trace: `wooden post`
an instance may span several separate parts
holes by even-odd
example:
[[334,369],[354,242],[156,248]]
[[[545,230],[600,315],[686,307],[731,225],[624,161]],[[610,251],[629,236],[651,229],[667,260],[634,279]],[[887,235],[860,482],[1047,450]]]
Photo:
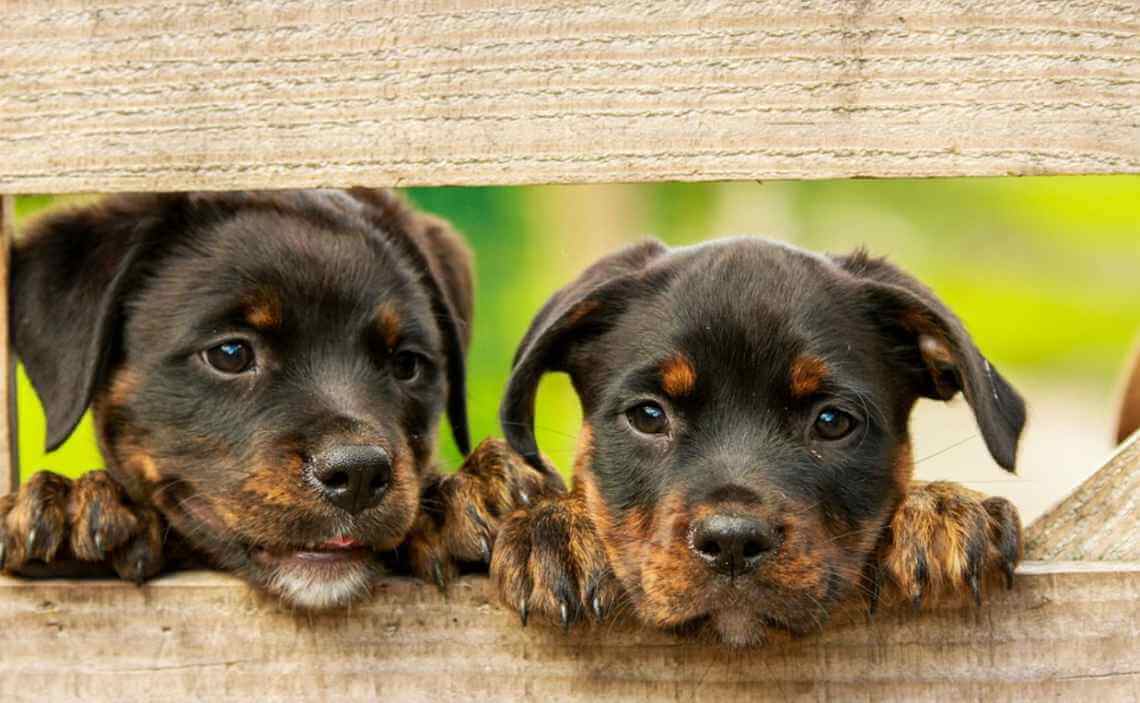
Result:
[[0,195],[0,495],[5,495],[15,490],[19,483],[19,473],[15,373],[15,360],[10,348],[9,339],[8,307],[10,247],[12,239],[12,225],[14,217],[14,198],[9,195]]

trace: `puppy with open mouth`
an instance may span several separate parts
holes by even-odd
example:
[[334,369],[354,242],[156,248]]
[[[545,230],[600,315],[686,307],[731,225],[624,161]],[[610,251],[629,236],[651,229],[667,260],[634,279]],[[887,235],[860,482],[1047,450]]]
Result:
[[723,642],[742,645],[762,642],[770,629],[802,633],[818,628],[839,605],[865,593],[876,603],[880,586],[887,582],[916,604],[950,592],[980,598],[988,576],[1004,575],[1008,584],[1020,555],[1020,521],[1012,504],[948,483],[914,484],[908,419],[918,397],[948,400],[962,391],[994,460],[1011,471],[1026,413],[1022,399],[977,349],[959,320],[923,285],[887,262],[864,255],[822,256],[758,238],[739,238],[671,250],[651,240],[604,258],[551,298],[534,320],[520,345],[502,407],[503,428],[510,445],[537,469],[552,471],[540,457],[533,432],[538,379],[547,371],[567,372],[582,403],[584,419],[575,465],[573,491],[512,514],[502,525],[490,569],[501,600],[523,617],[538,611],[567,625],[588,613],[600,619],[626,605],[639,620],[654,626],[710,633]]
[[36,223],[13,251],[11,339],[46,410],[49,450],[64,442],[90,404],[107,467],[73,481],[49,472],[36,473],[18,493],[0,498],[0,564],[8,572],[30,574],[72,573],[78,564],[110,564],[121,577],[142,581],[175,562],[200,562],[235,573],[298,608],[334,608],[364,597],[386,560],[442,583],[465,561],[487,561],[498,517],[542,492],[548,480],[493,442],[479,447],[456,476],[442,477],[432,469],[438,421],[446,408],[456,445],[468,452],[464,365],[472,317],[472,268],[466,247],[446,223],[416,211],[388,190],[348,190],[126,195],[50,215]]

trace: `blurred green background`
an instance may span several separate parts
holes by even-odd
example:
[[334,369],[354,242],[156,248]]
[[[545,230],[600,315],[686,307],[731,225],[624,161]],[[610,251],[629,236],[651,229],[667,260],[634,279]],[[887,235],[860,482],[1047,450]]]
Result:
[[[1067,409],[1097,406],[1096,423],[1073,429],[1074,422],[1057,420],[1058,431],[1097,434],[1094,446],[1106,446],[1113,385],[1140,325],[1140,177],[1078,177],[898,180],[413,189],[407,192],[420,207],[449,218],[468,238],[476,254],[478,289],[474,343],[469,356],[472,437],[498,435],[497,406],[513,352],[531,316],[549,295],[591,261],[621,245],[650,234],[676,245],[724,235],[761,234],[822,251],[845,251],[859,245],[888,256],[926,281],[961,315],[985,353],[1017,383],[1037,390]],[[59,452],[43,454],[43,414],[25,377],[19,380],[19,434],[23,475],[44,467],[73,475],[101,464],[88,419]],[[539,396],[539,444],[555,462],[568,467],[579,422],[579,408],[564,377],[548,377]],[[17,200],[17,224],[54,203],[46,196]],[[453,468],[458,460],[447,432],[441,434],[441,462]]]

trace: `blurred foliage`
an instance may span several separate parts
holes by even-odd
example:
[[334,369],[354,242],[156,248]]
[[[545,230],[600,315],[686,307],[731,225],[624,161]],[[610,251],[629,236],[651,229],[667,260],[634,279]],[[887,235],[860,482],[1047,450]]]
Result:
[[[1140,177],[1090,177],[902,180],[412,189],[409,194],[421,207],[449,218],[465,233],[476,254],[478,288],[474,341],[469,358],[472,437],[498,434],[497,406],[514,350],[532,315],[552,292],[598,256],[651,233],[675,245],[731,234],[762,234],[818,250],[845,251],[864,245],[874,254],[885,254],[927,282],[959,313],[986,354],[1011,375],[1091,385],[1108,390],[1140,325]],[[43,417],[26,378],[19,380],[20,442],[24,475],[41,467],[73,474],[101,464],[88,418],[59,452],[43,455]],[[563,470],[568,469],[581,414],[566,378],[557,376],[544,379],[538,410],[539,445]],[[49,197],[18,199],[17,222],[53,203]],[[448,434],[441,434],[441,463],[452,469],[459,459]]]

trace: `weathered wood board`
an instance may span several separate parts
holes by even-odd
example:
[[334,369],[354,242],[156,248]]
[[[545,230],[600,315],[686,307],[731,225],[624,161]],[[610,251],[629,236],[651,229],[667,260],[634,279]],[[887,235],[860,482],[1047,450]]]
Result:
[[465,184],[1140,172],[1140,4],[1135,0],[764,0],[633,0],[626,2],[427,0],[412,2],[262,0],[251,2],[154,3],[141,0],[6,1],[0,31],[0,190],[14,193],[347,185]]
[[1074,560],[1140,561],[1140,430],[1119,446],[1103,467],[1068,496],[1030,525],[1025,534],[1025,549],[1028,557],[1047,561]]
[[216,574],[190,573],[162,579],[140,588],[116,582],[32,582],[0,578],[0,698],[5,701],[132,700],[389,700],[412,701],[485,700],[582,701],[877,700],[1137,700],[1140,690],[1140,562],[1084,564],[1024,564],[1012,592],[995,592],[981,609],[941,609],[918,615],[908,612],[881,612],[873,623],[834,623],[825,633],[753,651],[685,643],[667,635],[622,625],[583,627],[567,638],[560,629],[534,623],[524,630],[513,615],[488,602],[484,578],[470,577],[453,586],[446,600],[431,586],[398,579],[384,581],[375,600],[346,614],[311,619],[284,613],[252,596],[243,584]]

